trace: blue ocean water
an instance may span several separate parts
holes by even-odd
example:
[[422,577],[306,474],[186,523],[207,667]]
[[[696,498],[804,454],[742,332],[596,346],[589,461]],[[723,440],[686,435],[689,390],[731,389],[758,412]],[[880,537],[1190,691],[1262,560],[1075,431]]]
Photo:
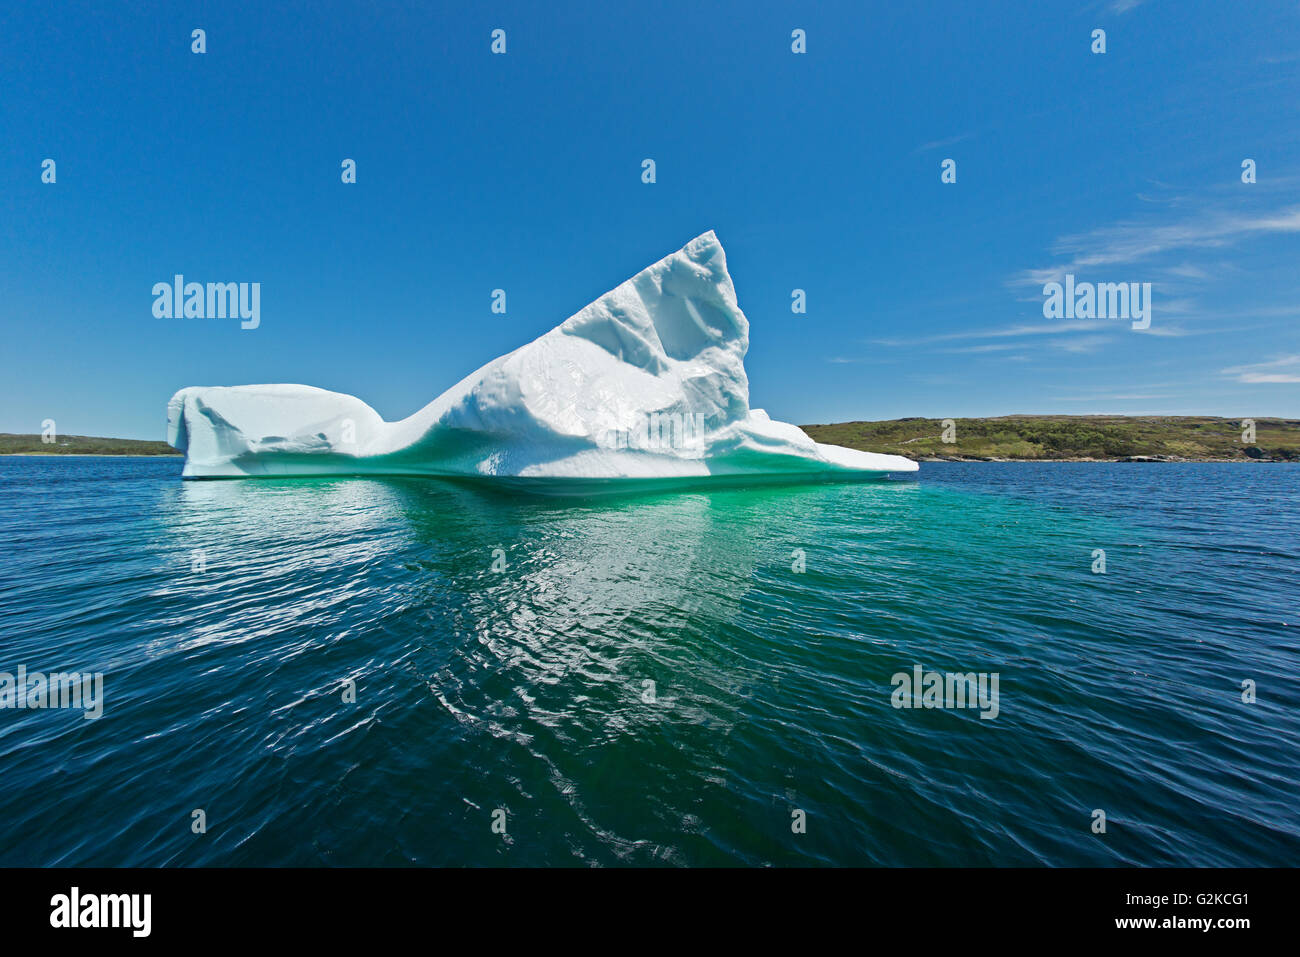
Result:
[[[529,498],[432,480],[356,478],[181,483],[179,459],[0,457],[0,672],[103,672],[103,717],[87,721],[78,710],[0,709],[0,865],[1296,865],[1300,858],[1300,469],[1283,465],[992,463],[923,465],[917,481],[686,492],[594,501]],[[922,670],[999,676],[997,716],[969,708],[894,708],[894,677]]]

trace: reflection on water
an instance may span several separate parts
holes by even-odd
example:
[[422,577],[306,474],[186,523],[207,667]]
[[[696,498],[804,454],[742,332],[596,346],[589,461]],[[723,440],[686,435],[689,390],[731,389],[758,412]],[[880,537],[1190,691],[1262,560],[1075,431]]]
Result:
[[[175,462],[71,460],[5,465],[2,519],[16,553],[0,574],[0,620],[16,661],[105,671],[105,719],[88,723],[58,712],[0,713],[0,759],[14,785],[0,799],[0,863],[153,864],[681,864],[1280,863],[1300,847],[1293,801],[1300,761],[1272,745],[1297,731],[1294,614],[1285,615],[1296,568],[1294,490],[1279,470],[1165,472],[1160,481],[1095,465],[1083,481],[1063,466],[926,470],[918,482],[693,491],[585,501],[502,494],[481,486],[416,479],[349,478],[179,483]],[[1001,714],[990,722],[962,712],[894,710],[890,676],[913,667],[1001,673]],[[1236,691],[1241,674],[1260,675],[1272,698],[1243,713]],[[1242,500],[1274,516],[1247,547],[1223,523],[1251,524]],[[1089,830],[1093,808],[1107,807],[1113,835],[1101,841]],[[191,833],[190,811],[203,807],[210,831]],[[1108,574],[1090,572],[1096,547],[1107,549]],[[808,833],[791,832],[792,810],[807,812]],[[507,834],[491,832],[495,810],[506,811]],[[36,787],[52,799],[39,805],[19,796]]]

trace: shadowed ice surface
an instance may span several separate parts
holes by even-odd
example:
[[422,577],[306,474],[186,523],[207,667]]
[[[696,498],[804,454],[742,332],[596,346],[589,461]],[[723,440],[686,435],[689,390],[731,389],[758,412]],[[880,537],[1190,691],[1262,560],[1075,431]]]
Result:
[[[72,711],[0,710],[0,864],[522,864],[1069,864],[1293,865],[1300,854],[1297,649],[1297,470],[1285,466],[992,464],[923,466],[919,482],[724,489],[587,502],[518,496],[433,480],[360,478],[180,484],[177,460],[1,458],[0,669],[105,671],[105,716],[93,722]],[[916,666],[943,671],[1000,673],[1000,714],[893,709],[891,676]],[[1258,703],[1241,703],[1242,680],[1257,681]],[[791,833],[792,809],[807,812],[807,834]],[[191,811],[206,811],[207,834],[191,833]],[[1092,810],[1106,810],[1107,833],[1092,834]],[[1106,549],[1107,574],[1091,573],[1095,548]],[[506,810],[507,835],[490,830],[496,808]]]

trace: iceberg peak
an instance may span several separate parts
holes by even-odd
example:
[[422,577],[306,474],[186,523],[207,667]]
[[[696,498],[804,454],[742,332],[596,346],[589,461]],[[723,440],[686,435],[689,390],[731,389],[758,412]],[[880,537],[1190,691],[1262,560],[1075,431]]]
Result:
[[539,338],[481,367],[408,418],[390,424],[358,398],[302,385],[262,385],[183,388],[168,403],[168,443],[186,453],[185,478],[371,473],[556,480],[689,479],[723,476],[826,477],[916,471],[917,464],[905,458],[817,444],[797,427],[772,421],[760,410],[750,410],[745,360],[750,326],[737,301],[722,245],[711,229],[611,290]]

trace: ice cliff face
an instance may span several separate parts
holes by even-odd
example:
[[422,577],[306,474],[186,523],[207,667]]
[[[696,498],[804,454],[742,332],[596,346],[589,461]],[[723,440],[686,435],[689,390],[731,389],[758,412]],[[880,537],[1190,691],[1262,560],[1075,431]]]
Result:
[[817,444],[795,426],[771,421],[762,410],[750,409],[744,359],[748,346],[748,322],[737,303],[722,247],[711,230],[634,276],[536,340],[485,365],[408,418],[390,424],[358,398],[301,385],[186,387],[168,403],[168,442],[186,454],[185,478],[372,473],[552,480],[679,479],[731,476],[827,477],[916,471],[917,464],[907,459]]

